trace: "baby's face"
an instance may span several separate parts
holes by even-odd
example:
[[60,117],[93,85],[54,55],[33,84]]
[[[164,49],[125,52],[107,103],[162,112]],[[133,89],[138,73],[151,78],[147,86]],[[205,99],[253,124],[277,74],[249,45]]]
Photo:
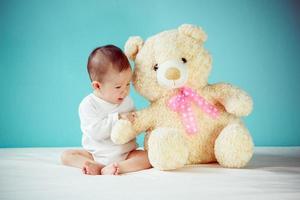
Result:
[[100,93],[102,98],[107,101],[114,104],[119,104],[124,100],[127,95],[128,97],[130,87],[130,83],[132,76],[132,72],[130,68],[129,69],[118,72],[114,70],[111,71],[107,73],[99,90]]

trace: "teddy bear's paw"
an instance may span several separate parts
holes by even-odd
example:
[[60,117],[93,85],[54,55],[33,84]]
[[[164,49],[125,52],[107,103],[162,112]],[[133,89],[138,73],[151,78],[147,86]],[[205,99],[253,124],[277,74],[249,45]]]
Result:
[[230,124],[222,130],[220,134],[215,142],[215,155],[220,165],[224,167],[236,168],[240,168],[245,166],[249,162],[252,157],[253,153],[253,142],[251,137],[248,131],[242,124],[237,123],[235,124]]
[[177,129],[165,128],[158,128],[151,132],[148,142],[148,154],[151,165],[154,167],[161,170],[170,170],[179,168],[183,167],[186,163],[188,159],[189,151],[188,153],[187,145],[183,136],[184,133]]
[[118,120],[114,126],[113,126],[111,134],[111,140],[116,144],[124,144],[128,142],[134,138],[135,136],[135,131],[133,130],[131,122],[126,120],[121,119],[119,120]]
[[252,98],[245,92],[241,91],[233,97],[227,100],[225,104],[226,111],[237,116],[246,116],[250,114],[253,108],[253,102]]

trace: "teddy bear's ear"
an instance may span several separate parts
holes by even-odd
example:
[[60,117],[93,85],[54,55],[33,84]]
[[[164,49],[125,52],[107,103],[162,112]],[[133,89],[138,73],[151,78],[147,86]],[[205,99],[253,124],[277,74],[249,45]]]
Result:
[[142,47],[144,42],[142,38],[139,36],[132,36],[131,38],[130,36],[125,45],[125,53],[128,58],[134,61],[136,56]]
[[179,33],[184,34],[188,36],[193,38],[202,42],[205,42],[207,40],[207,36],[205,32],[203,31],[201,27],[196,26],[189,24],[185,24],[181,25],[178,29]]

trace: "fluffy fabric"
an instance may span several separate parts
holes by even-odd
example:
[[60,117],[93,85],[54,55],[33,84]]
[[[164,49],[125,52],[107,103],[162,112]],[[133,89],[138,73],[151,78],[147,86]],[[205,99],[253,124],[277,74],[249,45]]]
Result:
[[[245,166],[253,156],[253,141],[247,129],[243,124],[240,118],[251,113],[253,105],[252,99],[245,91],[226,83],[208,84],[208,77],[210,73],[212,62],[211,57],[204,46],[207,36],[201,28],[193,25],[183,24],[178,29],[161,32],[149,38],[145,42],[138,36],[129,38],[125,46],[125,53],[135,64],[133,82],[135,89],[151,103],[148,108],[136,112],[136,118],[133,124],[120,120],[112,130],[112,140],[116,143],[126,143],[142,132],[147,131],[145,139],[145,146],[148,150],[150,162],[156,168],[163,170],[177,169],[189,164],[209,163],[217,161],[222,166],[239,168]],[[179,94],[183,87],[193,89],[201,99],[195,99],[187,104],[183,98],[178,100],[178,105],[189,106],[172,110],[168,104],[171,98]],[[188,134],[187,129],[190,124],[197,124],[196,133]],[[212,117],[208,113],[213,110],[218,113],[217,117]],[[203,110],[196,104],[207,103]]]

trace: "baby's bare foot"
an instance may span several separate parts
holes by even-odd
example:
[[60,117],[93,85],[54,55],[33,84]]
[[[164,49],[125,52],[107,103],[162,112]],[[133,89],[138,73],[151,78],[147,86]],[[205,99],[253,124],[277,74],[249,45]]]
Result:
[[117,163],[113,163],[113,164],[108,165],[102,168],[101,173],[103,175],[119,175],[119,167]]
[[102,165],[94,161],[86,161],[82,169],[82,171],[84,174],[91,175],[99,175],[101,174],[101,170],[103,167]]

